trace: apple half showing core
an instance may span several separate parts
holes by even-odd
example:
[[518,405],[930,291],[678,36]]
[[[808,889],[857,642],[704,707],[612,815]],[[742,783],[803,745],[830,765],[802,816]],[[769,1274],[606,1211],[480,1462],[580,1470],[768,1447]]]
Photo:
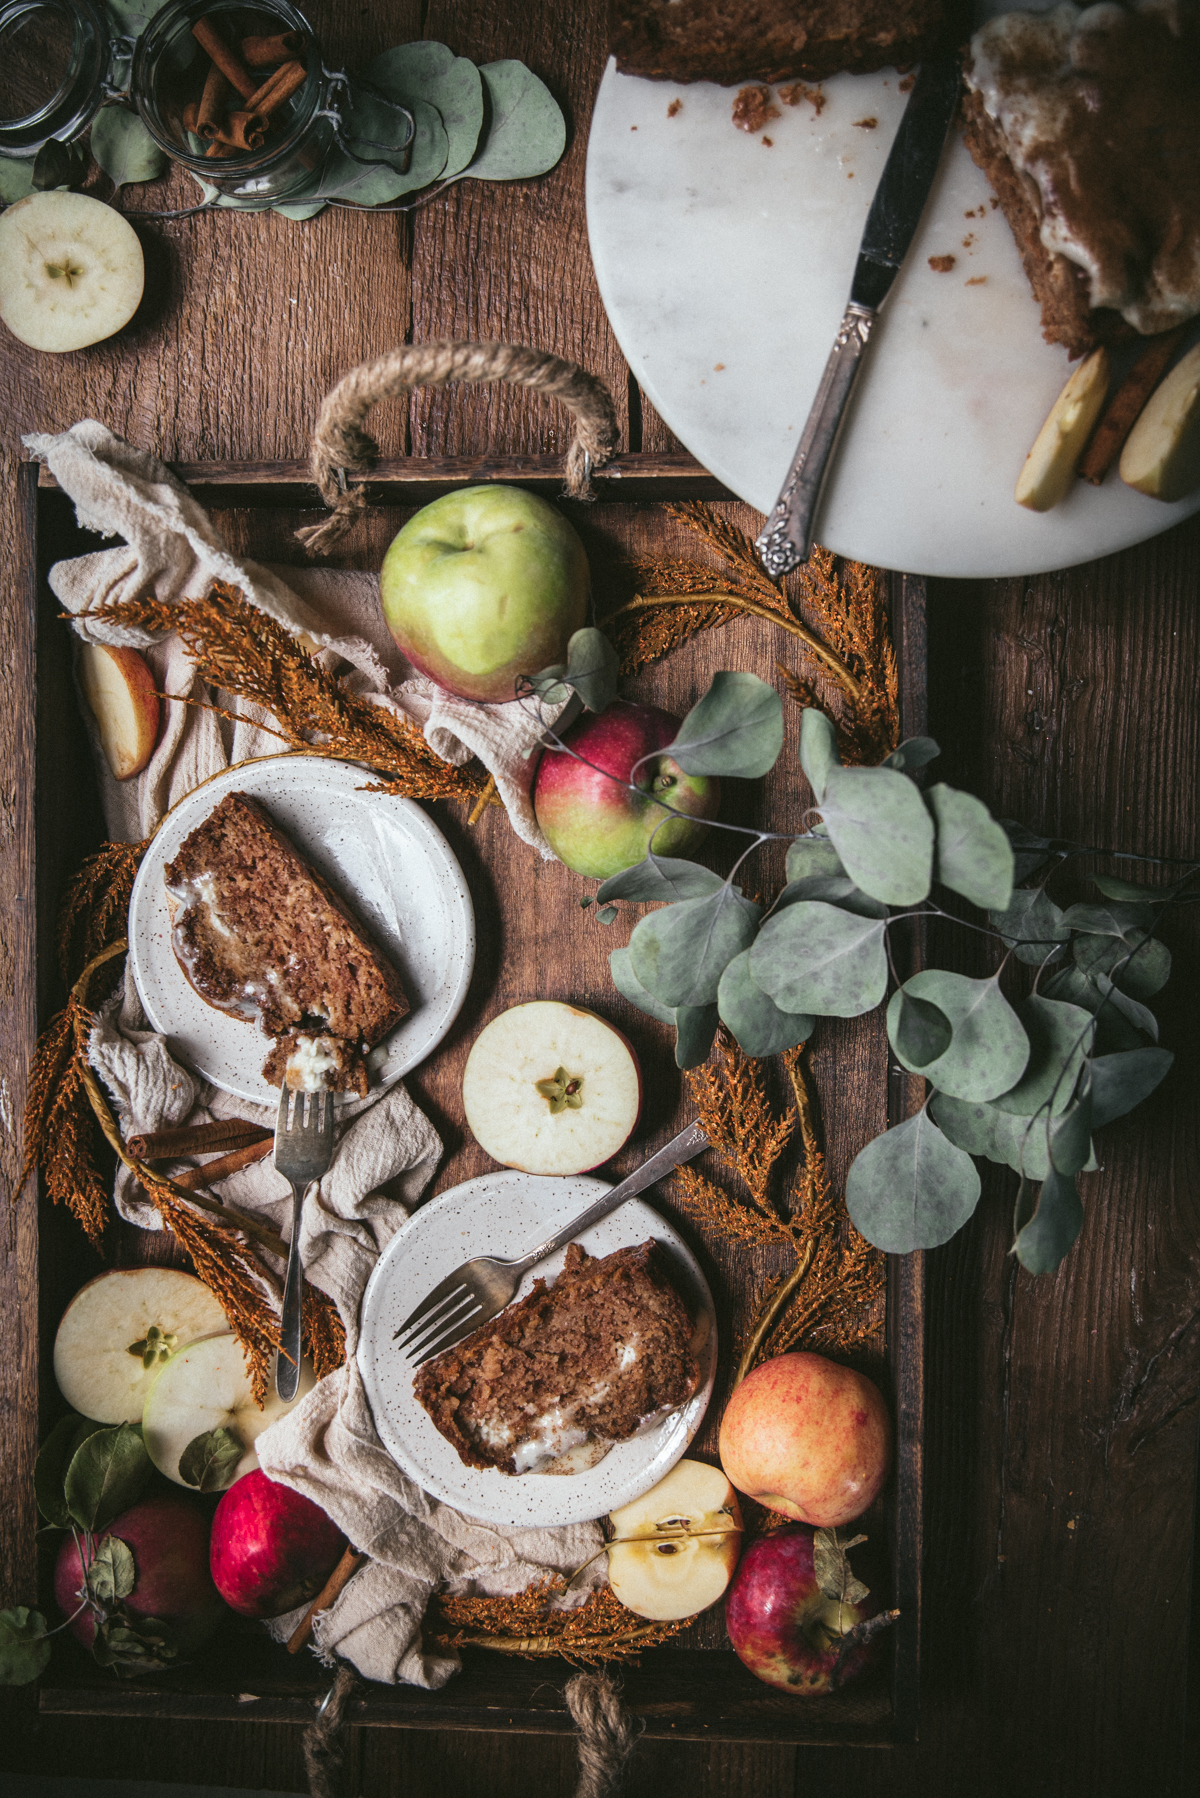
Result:
[[846,1645],[850,1631],[880,1611],[879,1601],[870,1593],[856,1604],[829,1595],[818,1582],[814,1561],[814,1529],[801,1525],[779,1529],[755,1541],[743,1556],[726,1599],[726,1627],[732,1647],[749,1670],[766,1683],[797,1695],[812,1696],[836,1690],[865,1671],[880,1651],[880,1638]]
[[506,1010],[488,1024],[472,1046],[463,1075],[463,1105],[467,1123],[483,1150],[503,1165],[534,1174],[571,1175],[600,1166],[619,1150],[635,1129],[641,1111],[642,1079],[638,1058],[622,1033],[591,1012],[558,1001],[535,1001]]
[[651,1491],[612,1512],[609,1519],[615,1537],[608,1550],[609,1583],[617,1599],[636,1614],[654,1620],[675,1620],[693,1616],[716,1602],[725,1593],[737,1565],[742,1543],[742,1521],[736,1494],[721,1469],[684,1458]]
[[[575,873],[603,880],[643,860],[650,849],[660,856],[686,856],[704,835],[705,821],[716,816],[720,805],[720,785],[716,779],[686,775],[669,755],[661,753],[676,737],[681,721],[660,708],[616,700],[600,713],[587,715],[563,735],[564,748],[544,750],[536,775],[533,798],[536,820],[556,856]],[[673,818],[672,811],[689,815]]]

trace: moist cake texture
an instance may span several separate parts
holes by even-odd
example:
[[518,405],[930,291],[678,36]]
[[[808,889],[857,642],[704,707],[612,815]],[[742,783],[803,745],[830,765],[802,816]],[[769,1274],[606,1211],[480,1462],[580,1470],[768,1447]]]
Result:
[[972,39],[966,67],[965,138],[973,158],[989,178],[1018,245],[1031,286],[1041,306],[1044,336],[1078,354],[1114,336],[1163,332],[1200,313],[1200,7],[1195,0],[1144,0],[1128,6],[1108,2],[1084,9],[1068,2],[1044,14],[1013,12],[988,21]]
[[892,65],[907,66],[929,51],[955,7],[942,0],[610,0],[610,46],[622,72],[661,80],[730,83],[746,81],[774,82],[797,78],[819,80],[841,71],[865,72]]
[[589,1440],[609,1446],[632,1437],[647,1420],[680,1407],[697,1388],[699,1372],[691,1344],[694,1325],[671,1281],[667,1258],[656,1242],[648,1241],[595,1260],[576,1243],[569,1245],[563,1270],[552,1288],[539,1278],[530,1293],[461,1343],[425,1363],[414,1382],[415,1395],[467,1466],[515,1475],[534,1471]]
[[380,1041],[410,1009],[397,973],[351,913],[318,873],[308,865],[258,802],[244,793],[230,793],[187,838],[163,871],[172,912],[172,947],[184,971],[199,995],[214,1007],[260,1023],[264,1033],[278,1039],[264,1066],[264,1077],[273,1084],[367,1094],[366,1051]]

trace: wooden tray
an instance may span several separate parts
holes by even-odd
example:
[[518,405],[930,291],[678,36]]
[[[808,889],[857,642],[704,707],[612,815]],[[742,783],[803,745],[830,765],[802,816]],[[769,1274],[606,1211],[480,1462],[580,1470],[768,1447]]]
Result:
[[[650,1734],[694,1739],[859,1744],[908,1742],[917,1736],[921,1618],[924,1259],[916,1254],[889,1262],[886,1341],[862,1359],[882,1385],[897,1418],[897,1470],[868,1529],[888,1543],[892,1601],[903,1613],[892,1635],[891,1667],[834,1698],[792,1698],[757,1681],[727,1648],[719,1606],[681,1636],[624,1667],[624,1695]],[[519,843],[496,808],[469,829],[463,808],[442,803],[432,810],[460,860],[474,896],[479,940],[474,980],[455,1029],[409,1084],[447,1144],[434,1193],[491,1166],[463,1129],[459,1096],[462,1065],[480,1026],[499,1010],[530,997],[568,998],[591,1006],[627,1031],[644,1061],[647,1100],[637,1142],[612,1164],[618,1177],[677,1130],[689,1105],[665,1030],[629,1006],[612,987],[606,955],[626,938],[635,913],[607,930],[577,906],[588,884]],[[13,702],[22,708],[13,855],[27,903],[10,995],[0,995],[0,1047],[12,1111],[19,1119],[36,1030],[64,999],[54,963],[54,919],[66,877],[103,836],[103,823],[71,675],[69,635],[44,577],[52,562],[98,547],[46,471],[23,467],[23,583],[15,591]],[[31,1702],[43,1713],[308,1722],[331,1677],[310,1654],[291,1658],[256,1625],[232,1621],[207,1659],[167,1675],[118,1682],[63,1638]],[[4,1273],[3,1312],[20,1413],[11,1435],[13,1508],[7,1560],[14,1592],[32,1593],[37,1572],[31,1468],[37,1442],[62,1407],[50,1372],[53,1334],[68,1298],[98,1265],[75,1221],[41,1195],[26,1195]],[[568,1666],[467,1649],[462,1673],[441,1692],[364,1685],[346,1713],[357,1724],[567,1733],[574,1729],[561,1694]],[[655,500],[729,497],[692,459],[627,456],[600,486],[598,504],[566,506],[599,570],[610,555],[703,554]],[[863,1143],[914,1106],[913,1082],[890,1076],[881,1020],[824,1020],[811,1054],[836,1184]],[[237,553],[267,562],[303,564],[292,530],[317,499],[303,463],[189,465],[179,468]],[[557,493],[559,470],[545,457],[380,463],[370,481],[371,506],[335,561],[373,569],[411,508],[453,487],[495,478]],[[795,668],[791,639],[750,617],[700,635],[627,683],[626,690],[682,713],[701,695],[716,668],[737,667],[777,680],[777,661]],[[705,1266],[717,1302],[727,1386],[732,1336],[763,1279],[786,1262],[776,1252],[711,1241],[672,1203],[669,1183],[655,1198],[689,1240]],[[892,576],[892,627],[900,668],[903,736],[925,730],[924,582]],[[799,713],[790,708],[786,749],[773,775],[726,796],[724,816],[801,827],[795,744]],[[116,1264],[178,1258],[172,1237],[113,1226],[105,1258]],[[714,1457],[721,1391],[694,1449]],[[49,1613],[49,1557],[43,1551],[39,1588]],[[749,883],[781,874],[766,857]]]

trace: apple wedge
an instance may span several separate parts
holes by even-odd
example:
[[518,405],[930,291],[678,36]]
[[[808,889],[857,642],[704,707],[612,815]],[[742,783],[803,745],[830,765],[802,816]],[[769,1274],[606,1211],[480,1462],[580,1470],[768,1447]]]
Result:
[[161,719],[161,705],[153,673],[142,655],[134,648],[119,648],[88,642],[80,646],[78,671],[81,688],[97,723],[102,749],[113,777],[122,782],[131,779],[148,765],[157,742]]
[[487,1024],[470,1051],[463,1077],[463,1103],[468,1126],[486,1152],[502,1164],[536,1174],[568,1175],[598,1167],[616,1153],[634,1131],[641,1110],[641,1068],[632,1047],[619,1031],[592,1013],[561,1002],[537,1001],[510,1008]]
[[1071,487],[1080,458],[1106,398],[1110,374],[1109,352],[1102,347],[1093,351],[1072,374],[1054,404],[1027,457],[1014,493],[1018,504],[1038,512],[1048,511],[1065,497]]
[[142,298],[145,265],[139,239],[130,224],[113,208],[87,196],[61,189],[31,194],[6,209],[0,217],[0,317],[18,339],[36,349],[57,352],[76,350],[112,336],[130,320]]
[[255,1399],[240,1344],[232,1334],[204,1338],[174,1355],[163,1365],[147,1395],[142,1421],[145,1446],[156,1467],[176,1484],[187,1485],[179,1470],[180,1456],[197,1437],[222,1428],[232,1429],[243,1442],[245,1453],[229,1471],[224,1488],[259,1466],[253,1444],[261,1432],[295,1406],[317,1383],[310,1363],[303,1363],[297,1397],[288,1403],[279,1398],[272,1379],[266,1403],[261,1409]]
[[53,1358],[55,1378],[67,1403],[83,1416],[106,1425],[140,1421],[148,1392],[169,1356],[198,1338],[228,1331],[228,1322],[217,1298],[202,1282],[190,1274],[165,1266],[106,1271],[88,1283],[71,1300],[57,1330]]
[[1126,484],[1150,496],[1168,502],[1182,499],[1200,484],[1200,344],[1195,345],[1167,375],[1148,400],[1126,442],[1119,461],[1119,475]]
[[694,1615],[722,1598],[739,1561],[743,1526],[736,1493],[721,1469],[684,1458],[650,1492],[609,1514],[615,1538],[608,1550],[610,1586],[620,1602],[640,1616],[656,1620],[674,1620]]

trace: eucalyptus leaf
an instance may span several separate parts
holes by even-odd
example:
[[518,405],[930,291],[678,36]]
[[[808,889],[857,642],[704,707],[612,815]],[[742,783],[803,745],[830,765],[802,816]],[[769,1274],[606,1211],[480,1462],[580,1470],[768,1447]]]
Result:
[[818,900],[837,905],[858,915],[875,918],[887,918],[888,906],[864,893],[847,875],[829,875],[813,874],[789,882],[776,902],[776,910],[804,900]]
[[973,979],[942,969],[926,969],[911,977],[902,989],[906,994],[932,1002],[948,1018],[953,1033],[949,1048],[937,1059],[925,1065],[910,1065],[897,1045],[893,1009],[898,1013],[898,995],[894,995],[889,1006],[889,1034],[899,1060],[912,1072],[922,1073],[941,1091],[957,1098],[975,1101],[991,1099],[1015,1086],[1023,1074],[1030,1055],[1030,1042],[1014,1009],[1001,992],[997,979]]
[[1054,1271],[1073,1245],[1082,1226],[1083,1211],[1073,1177],[1061,1175],[1051,1168],[1043,1181],[1036,1206],[1016,1236],[1014,1250],[1021,1265],[1032,1274],[1038,1275]]
[[136,38],[155,14],[161,10],[163,0],[106,0],[107,11],[121,34]]
[[37,1504],[42,1515],[53,1525],[60,1528],[69,1528],[71,1519],[64,1494],[65,1475],[76,1451],[88,1437],[103,1429],[103,1425],[72,1412],[58,1421],[41,1447],[35,1464],[34,1487]]
[[1113,1008],[1137,1029],[1144,1032],[1157,1042],[1159,1033],[1158,1022],[1153,1012],[1116,986],[1106,974],[1100,973],[1095,976],[1095,982],[1109,1009]]
[[65,1480],[65,1498],[71,1517],[82,1527],[93,1532],[101,1531],[121,1512],[136,1501],[153,1475],[153,1465],[143,1443],[141,1426],[125,1423],[113,1428],[105,1428],[88,1437],[77,1450],[68,1468]]
[[940,1058],[950,1046],[953,1034],[951,1022],[936,1004],[907,992],[902,988],[894,995],[887,1014],[889,1037],[908,1067],[921,1068]]
[[660,1022],[673,1025],[675,1021],[675,1009],[663,1004],[639,982],[633,970],[628,946],[610,952],[609,963],[614,984],[619,992],[631,1003],[646,1014]]
[[802,712],[799,745],[799,757],[802,769],[812,788],[818,804],[822,803],[830,773],[842,765],[833,724],[823,712],[814,708],[807,708]]
[[34,160],[0,156],[0,202],[11,205],[34,191],[33,180]]
[[926,798],[937,825],[935,868],[937,880],[981,908],[1004,911],[1011,901],[1014,875],[1014,854],[1007,836],[980,799],[940,783],[929,789]]
[[51,137],[43,143],[33,160],[32,171],[32,187],[39,192],[78,185],[86,175],[87,153],[81,145],[65,143]]
[[782,1011],[856,1017],[880,1004],[887,987],[887,963],[884,942],[886,926],[882,920],[865,919],[823,902],[805,901],[789,906],[766,921],[752,946],[750,968],[755,983]]
[[675,1055],[677,1066],[684,1071],[701,1065],[709,1055],[719,1021],[718,1007],[714,1004],[699,1006],[680,1006],[675,1013],[677,1034]]
[[1064,923],[1062,910],[1050,899],[1043,887],[1014,889],[1007,908],[990,910],[991,921],[1005,942],[1023,963],[1036,966],[1057,959],[1062,953],[1062,946],[1069,940],[1070,932]]
[[1064,1113],[1073,1096],[1094,1035],[1094,1017],[1087,1009],[1035,993],[1022,1001],[1017,1011],[1030,1043],[1030,1056],[1023,1075],[1013,1088],[995,1097],[994,1104],[1002,1112],[1029,1117],[1049,1106],[1049,1116]]
[[850,879],[871,896],[888,904],[903,905],[917,903],[929,894],[935,828],[920,791],[906,776],[888,768],[835,768],[829,771],[821,804],[822,818]]
[[474,160],[453,179],[510,180],[531,178],[547,172],[559,161],[566,146],[566,126],[562,111],[550,91],[521,61],[504,60],[480,66],[487,104],[486,130]]
[[1131,944],[1134,940],[1133,932],[1142,932],[1154,919],[1154,909],[1151,905],[1114,902],[1107,905],[1074,904],[1065,911],[1063,921],[1071,929],[1100,935],[1120,938]]
[[[793,840],[787,852],[786,873],[789,883],[819,876],[845,876],[845,868],[826,833],[803,835]],[[811,714],[817,717],[824,716],[819,713]]]
[[272,206],[272,212],[293,221],[305,221],[318,215],[326,209],[324,200],[305,203],[288,203]]
[[[1092,1012],[1097,1018],[1097,1031],[1094,1046],[1096,1052],[1103,1054],[1137,1049],[1143,1046],[1143,1035],[1111,1005],[1107,1005],[1098,986],[1084,970],[1073,964],[1065,967],[1055,974],[1043,989],[1045,996],[1080,1006]],[[1095,942],[1101,939],[1075,939]]]
[[394,47],[374,58],[365,71],[366,79],[391,97],[409,105],[415,97],[438,109],[447,137],[447,154],[440,178],[448,180],[460,174],[472,161],[478,151],[485,114],[483,83],[479,69],[467,58],[458,56],[444,43],[425,39]]
[[619,915],[619,910],[617,906],[609,904],[598,907],[595,915],[597,922],[604,926],[609,926],[614,923]]
[[617,694],[619,659],[609,640],[598,630],[588,627],[575,632],[569,641],[567,663],[554,665],[529,678],[529,688],[548,705],[562,704],[576,691],[586,710],[601,712]]
[[90,1595],[100,1605],[111,1606],[128,1596],[133,1590],[137,1578],[133,1553],[127,1544],[119,1538],[107,1534],[96,1548],[86,1570],[86,1581]]
[[759,1058],[778,1053],[808,1040],[816,1025],[812,1015],[782,1011],[754,982],[750,969],[750,951],[746,950],[730,961],[722,974],[718,990],[719,1017],[733,1033],[743,1053],[752,1058]]
[[1052,1168],[1062,1175],[1073,1176],[1085,1168],[1091,1156],[1092,1103],[1090,1081],[1086,1076],[1080,1086],[1079,1094],[1059,1117],[1052,1117],[1048,1123],[1049,1154]]
[[[1050,1168],[1045,1120],[1001,1112],[994,1103],[961,1101],[939,1093],[932,1097],[929,1108],[937,1123],[951,1141],[971,1154],[982,1155],[1033,1180],[1043,1179]],[[1097,1164],[1092,1156],[1085,1171],[1092,1171]]]
[[1102,894],[1111,899],[1139,903],[1152,903],[1157,905],[1166,904],[1188,885],[1192,877],[1188,876],[1162,887],[1152,888],[1109,875],[1099,874],[1093,876],[1093,883]]
[[952,1144],[924,1109],[870,1142],[857,1156],[846,1178],[846,1204],[852,1223],[869,1242],[888,1253],[904,1253],[938,1246],[956,1233],[975,1211],[981,1189],[979,1175],[969,1155]]
[[1009,819],[998,819],[998,823],[1008,837],[1014,851],[1014,880],[1021,881],[1043,866],[1051,855],[1070,846],[1058,840],[1038,835],[1017,821]]
[[720,890],[725,884],[720,876],[702,865],[679,858],[657,856],[650,852],[644,860],[610,877],[602,883],[595,895],[597,902],[604,903],[612,900],[673,902],[708,896]]
[[1142,1047],[1129,1051],[1097,1057],[1091,1061],[1093,1128],[1098,1129],[1133,1109],[1154,1091],[1169,1071],[1175,1057],[1170,1051],[1157,1047]]
[[882,761],[881,766],[907,773],[924,766],[941,754],[940,746],[933,738],[922,736],[905,740]]
[[44,1671],[50,1659],[52,1645],[47,1635],[46,1620],[42,1614],[25,1606],[0,1611],[0,1685],[16,1686],[30,1683]]
[[664,749],[686,774],[754,778],[767,774],[778,758],[783,742],[782,706],[778,692],[754,674],[722,670],[715,674],[707,693],[687,714],[673,743]]
[[1074,938],[1072,950],[1076,966],[1093,979],[1100,973],[1108,974],[1123,991],[1138,999],[1148,999],[1160,990],[1169,978],[1172,961],[1170,950],[1157,938],[1148,936],[1134,929],[1126,940],[1104,935],[1079,935]]
[[180,1455],[178,1469],[181,1481],[206,1493],[222,1491],[231,1484],[234,1470],[245,1453],[245,1445],[237,1432],[229,1426],[222,1426],[198,1435],[189,1442]]
[[168,158],[155,142],[139,115],[122,106],[106,106],[101,109],[92,124],[90,142],[92,156],[118,189],[125,185],[151,182],[159,178],[168,167]]
[[633,971],[639,982],[670,1007],[711,1005],[716,1002],[720,978],[725,966],[753,940],[761,909],[740,895],[734,887],[724,886],[716,894],[663,908],[642,919],[634,930],[629,946]]

